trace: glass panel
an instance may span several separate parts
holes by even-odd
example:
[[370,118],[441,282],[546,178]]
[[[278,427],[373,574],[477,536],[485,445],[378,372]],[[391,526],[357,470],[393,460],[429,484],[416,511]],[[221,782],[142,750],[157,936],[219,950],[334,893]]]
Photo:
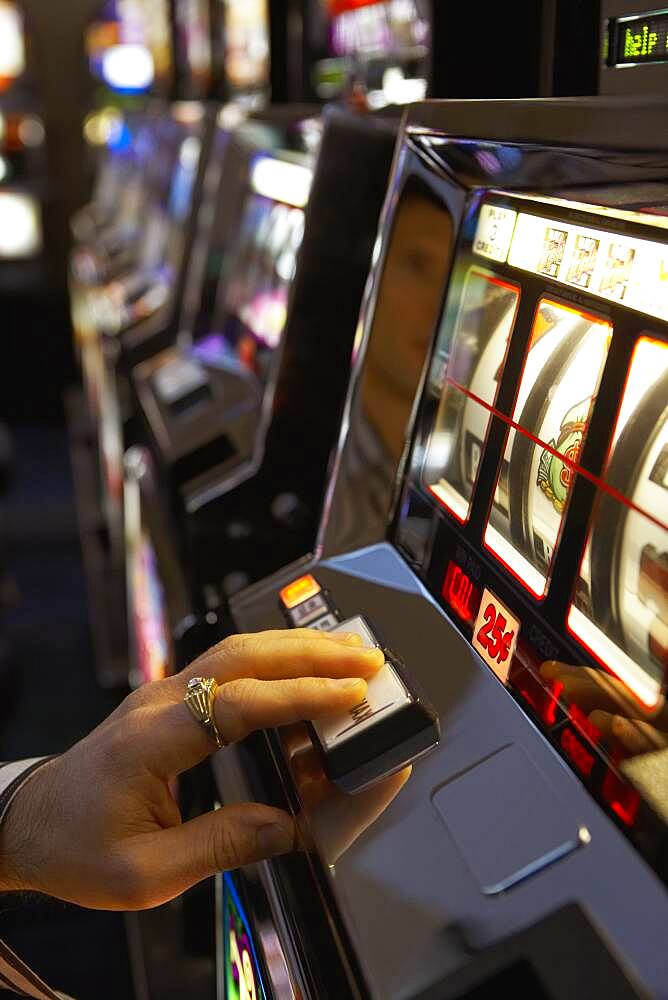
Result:
[[225,0],[225,67],[230,86],[235,89],[252,89],[266,86],[269,81],[269,20],[267,0]]
[[668,319],[668,248],[666,244],[520,212],[517,219],[507,261],[514,267],[550,278],[561,283],[587,289],[588,293],[606,299],[618,301],[652,316]]
[[461,305],[452,336],[447,307],[437,343],[435,365],[444,366],[443,389],[435,425],[427,447],[423,477],[426,487],[462,522],[467,520],[480,462],[498,392],[519,298],[519,288],[478,269],[472,269],[467,276]]
[[543,597],[546,591],[552,559],[557,546],[573,480],[612,335],[612,325],[598,318],[544,298],[539,304],[497,481],[492,508],[485,534],[485,544],[522,584],[537,597]]
[[133,605],[133,625],[136,647],[137,676],[134,683],[144,684],[167,676],[172,670],[170,631],[168,626],[164,593],[158,570],[155,551],[146,533],[142,531],[138,542],[131,554],[131,570]]
[[568,620],[569,629],[591,652],[595,658],[616,675],[644,707],[655,708],[660,701],[668,665],[668,345],[644,337],[636,345],[614,433],[613,441],[580,570],[580,574]]
[[279,344],[287,316],[289,291],[296,268],[296,258],[304,234],[304,211],[256,194],[251,194],[247,200],[235,253],[233,268],[217,309],[218,314],[214,321],[214,329],[219,336],[223,358],[252,372],[264,380],[268,377],[273,351]]
[[451,260],[454,228],[451,214],[438,195],[418,179],[410,177],[399,195],[387,240],[382,272],[377,275],[377,295],[361,377],[351,404],[349,426],[330,503],[324,546],[329,555],[376,542],[386,530],[393,490],[420,379],[443,300],[443,293]]

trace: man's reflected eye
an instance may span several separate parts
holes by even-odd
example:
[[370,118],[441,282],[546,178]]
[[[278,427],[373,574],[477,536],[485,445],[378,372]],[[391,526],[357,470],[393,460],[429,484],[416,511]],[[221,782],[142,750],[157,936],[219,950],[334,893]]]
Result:
[[434,253],[423,249],[415,249],[406,248],[400,258],[400,265],[404,271],[412,277],[427,281],[436,280],[440,282],[442,278],[442,270],[441,263]]

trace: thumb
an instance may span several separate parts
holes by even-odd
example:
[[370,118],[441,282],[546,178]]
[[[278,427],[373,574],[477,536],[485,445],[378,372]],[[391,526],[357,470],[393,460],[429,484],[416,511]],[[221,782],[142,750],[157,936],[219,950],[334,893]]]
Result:
[[134,869],[140,873],[142,906],[153,906],[168,901],[203,879],[217,873],[292,851],[296,844],[296,829],[293,819],[282,810],[258,803],[247,803],[227,806],[199,816],[183,824],[137,838]]

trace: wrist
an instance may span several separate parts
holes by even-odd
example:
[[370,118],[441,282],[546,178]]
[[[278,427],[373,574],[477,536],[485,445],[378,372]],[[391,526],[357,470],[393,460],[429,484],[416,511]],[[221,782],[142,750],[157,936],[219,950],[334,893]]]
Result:
[[0,892],[25,891],[37,888],[34,877],[36,866],[30,859],[35,852],[37,839],[41,830],[39,800],[44,780],[52,762],[52,758],[46,758],[34,767],[29,769],[13,792],[0,821]]

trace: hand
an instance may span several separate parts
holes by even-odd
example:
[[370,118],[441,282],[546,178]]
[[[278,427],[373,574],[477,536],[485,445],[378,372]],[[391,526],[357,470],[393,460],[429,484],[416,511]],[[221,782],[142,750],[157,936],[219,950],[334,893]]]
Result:
[[548,681],[558,681],[564,686],[560,696],[569,704],[574,704],[584,712],[606,742],[617,745],[627,754],[634,756],[668,748],[668,709],[663,699],[653,710],[644,711],[623,682],[597,668],[570,665],[556,661],[547,661],[539,667],[542,678]]
[[327,779],[319,757],[312,745],[305,726],[294,726],[287,735],[285,730],[281,732],[283,746],[289,761],[290,770],[303,807],[297,820],[302,844],[307,851],[316,848],[323,862],[329,866],[336,865],[342,856],[391,804],[411,776],[412,767],[408,766],[353,795],[346,794]]
[[211,874],[293,850],[297,834],[292,817],[282,810],[256,803],[229,806],[183,823],[170,786],[176,776],[201,761],[216,748],[207,732],[193,719],[183,700],[188,680],[194,676],[214,676],[220,685],[215,702],[216,723],[225,742],[240,740],[255,729],[274,727],[350,709],[365,697],[366,681],[383,663],[382,651],[361,649],[359,636],[336,636],[305,629],[232,636],[210,650],[179,675],[150,684],[130,695],[98,728],[68,751],[37,770],[17,795],[0,829],[0,890],[35,890],[89,907],[108,909],[140,909],[162,904]]

